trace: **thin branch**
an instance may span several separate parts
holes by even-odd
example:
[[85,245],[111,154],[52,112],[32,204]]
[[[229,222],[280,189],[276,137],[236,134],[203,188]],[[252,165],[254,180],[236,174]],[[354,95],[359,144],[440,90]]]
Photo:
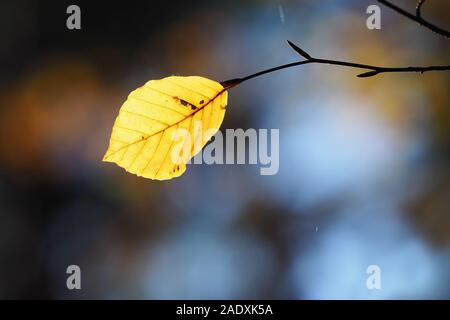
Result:
[[420,19],[422,17],[421,14],[421,9],[426,0],[420,0],[417,5],[416,8],[416,17]]
[[280,70],[293,67],[311,63],[313,62],[309,60],[305,60],[305,61],[296,62],[283,65],[268,69],[240,78],[237,78],[221,82],[221,84],[223,87],[228,89],[236,86],[240,84],[245,81],[270,73]]
[[435,25],[429,22],[421,17],[421,8],[423,4],[425,1],[423,0],[419,1],[419,2],[416,9],[416,15],[412,14],[397,6],[386,0],[378,0],[378,2],[390,8],[400,14],[416,22],[434,32],[447,38],[449,38],[450,36],[450,32]]
[[288,40],[289,45],[306,60],[287,64],[279,66],[258,72],[241,78],[237,78],[225,81],[221,83],[227,90],[238,85],[248,80],[270,73],[280,70],[297,66],[314,63],[319,64],[324,64],[342,66],[352,68],[364,69],[369,71],[358,74],[357,77],[364,78],[375,76],[384,73],[416,72],[421,73],[432,71],[446,71],[450,70],[450,65],[417,66],[411,67],[383,67],[357,63],[344,61],[315,58],[311,56],[305,51]]

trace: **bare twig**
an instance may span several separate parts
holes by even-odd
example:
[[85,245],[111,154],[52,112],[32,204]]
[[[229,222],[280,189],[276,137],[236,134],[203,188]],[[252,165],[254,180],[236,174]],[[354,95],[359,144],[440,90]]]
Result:
[[[226,90],[236,86],[248,80],[270,73],[280,70],[297,66],[314,63],[321,64],[335,65],[353,68],[365,69],[369,71],[358,74],[357,77],[364,78],[375,76],[384,73],[404,73],[415,72],[423,74],[424,72],[435,71],[446,71],[450,70],[450,65],[415,66],[405,67],[383,67],[357,63],[343,61],[315,58],[314,58],[305,51],[288,40],[288,44],[300,55],[307,60],[286,64],[258,72],[241,78],[237,78],[225,81],[221,83]],[[404,16],[437,33],[446,37],[450,37],[450,32],[440,28],[428,22],[421,17],[421,9],[426,0],[419,0],[416,9],[416,16],[410,13],[385,0],[377,0],[383,4]]]
[[419,1],[416,10],[416,15],[410,13],[386,0],[378,0],[378,2],[390,8],[400,14],[416,22],[434,32],[447,38],[450,38],[450,32],[431,23],[421,17],[421,8],[425,1],[423,0]]
[[226,89],[228,89],[238,85],[245,81],[270,73],[274,72],[279,70],[312,63],[321,64],[335,65],[353,68],[364,69],[369,71],[358,74],[357,77],[364,78],[375,76],[384,73],[416,72],[421,73],[432,71],[446,71],[450,70],[450,65],[417,66],[411,67],[383,67],[357,63],[343,61],[315,58],[310,55],[305,51],[290,41],[287,41],[289,45],[306,60],[287,64],[265,70],[240,78],[225,81],[221,83]]
[[371,70],[357,75],[359,77],[369,77],[377,75],[382,73],[403,72],[418,72],[422,73],[430,71],[439,71],[450,70],[450,65],[444,66],[408,67],[382,67],[364,64],[333,60],[313,58],[307,54],[305,55],[300,53],[300,52],[306,53],[304,51],[290,41],[288,39],[288,44],[296,51],[312,63],[317,63],[335,65],[364,69]]

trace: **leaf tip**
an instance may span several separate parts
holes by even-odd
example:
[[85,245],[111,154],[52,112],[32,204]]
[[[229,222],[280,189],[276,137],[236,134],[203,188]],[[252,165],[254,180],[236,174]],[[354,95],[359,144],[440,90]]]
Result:
[[102,162],[110,162],[110,160],[108,159],[110,155],[110,153],[106,152],[102,159]]

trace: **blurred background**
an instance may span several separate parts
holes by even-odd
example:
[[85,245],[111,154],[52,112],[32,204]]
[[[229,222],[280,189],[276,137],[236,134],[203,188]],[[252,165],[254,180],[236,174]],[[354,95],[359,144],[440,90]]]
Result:
[[[415,299],[450,298],[450,181],[449,177],[450,133],[450,73],[387,74],[365,79],[355,78],[360,70],[318,65],[293,68],[252,80],[230,91],[227,112],[222,128],[278,128],[280,132],[280,167],[277,176],[259,176],[259,165],[190,165],[182,177],[164,183],[140,178],[101,160],[107,148],[113,122],[128,93],[149,80],[174,75],[199,75],[222,81],[300,59],[286,44],[288,38],[314,56],[386,66],[449,64],[450,42],[381,6],[381,30],[366,29],[367,9],[375,0],[354,0],[144,1],[1,1],[0,5],[0,298],[115,299]],[[450,2],[445,0],[433,0],[425,4],[422,16],[449,30]],[[81,7],[81,31],[66,29],[66,8],[72,3]],[[81,290],[66,289],[66,268],[73,263],[82,269]],[[366,285],[368,265],[378,265],[381,270],[381,290],[369,290]],[[413,13],[416,1],[399,1],[394,2]]]

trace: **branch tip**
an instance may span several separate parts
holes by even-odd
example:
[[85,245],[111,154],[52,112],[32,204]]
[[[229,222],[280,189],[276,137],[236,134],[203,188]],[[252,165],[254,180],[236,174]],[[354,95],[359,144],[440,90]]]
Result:
[[357,75],[357,77],[361,78],[365,78],[374,76],[378,75],[380,71],[373,70],[371,71],[362,73]]
[[288,43],[290,47],[306,59],[309,60],[313,59],[312,58],[310,55],[293,43],[291,41],[287,40]]

